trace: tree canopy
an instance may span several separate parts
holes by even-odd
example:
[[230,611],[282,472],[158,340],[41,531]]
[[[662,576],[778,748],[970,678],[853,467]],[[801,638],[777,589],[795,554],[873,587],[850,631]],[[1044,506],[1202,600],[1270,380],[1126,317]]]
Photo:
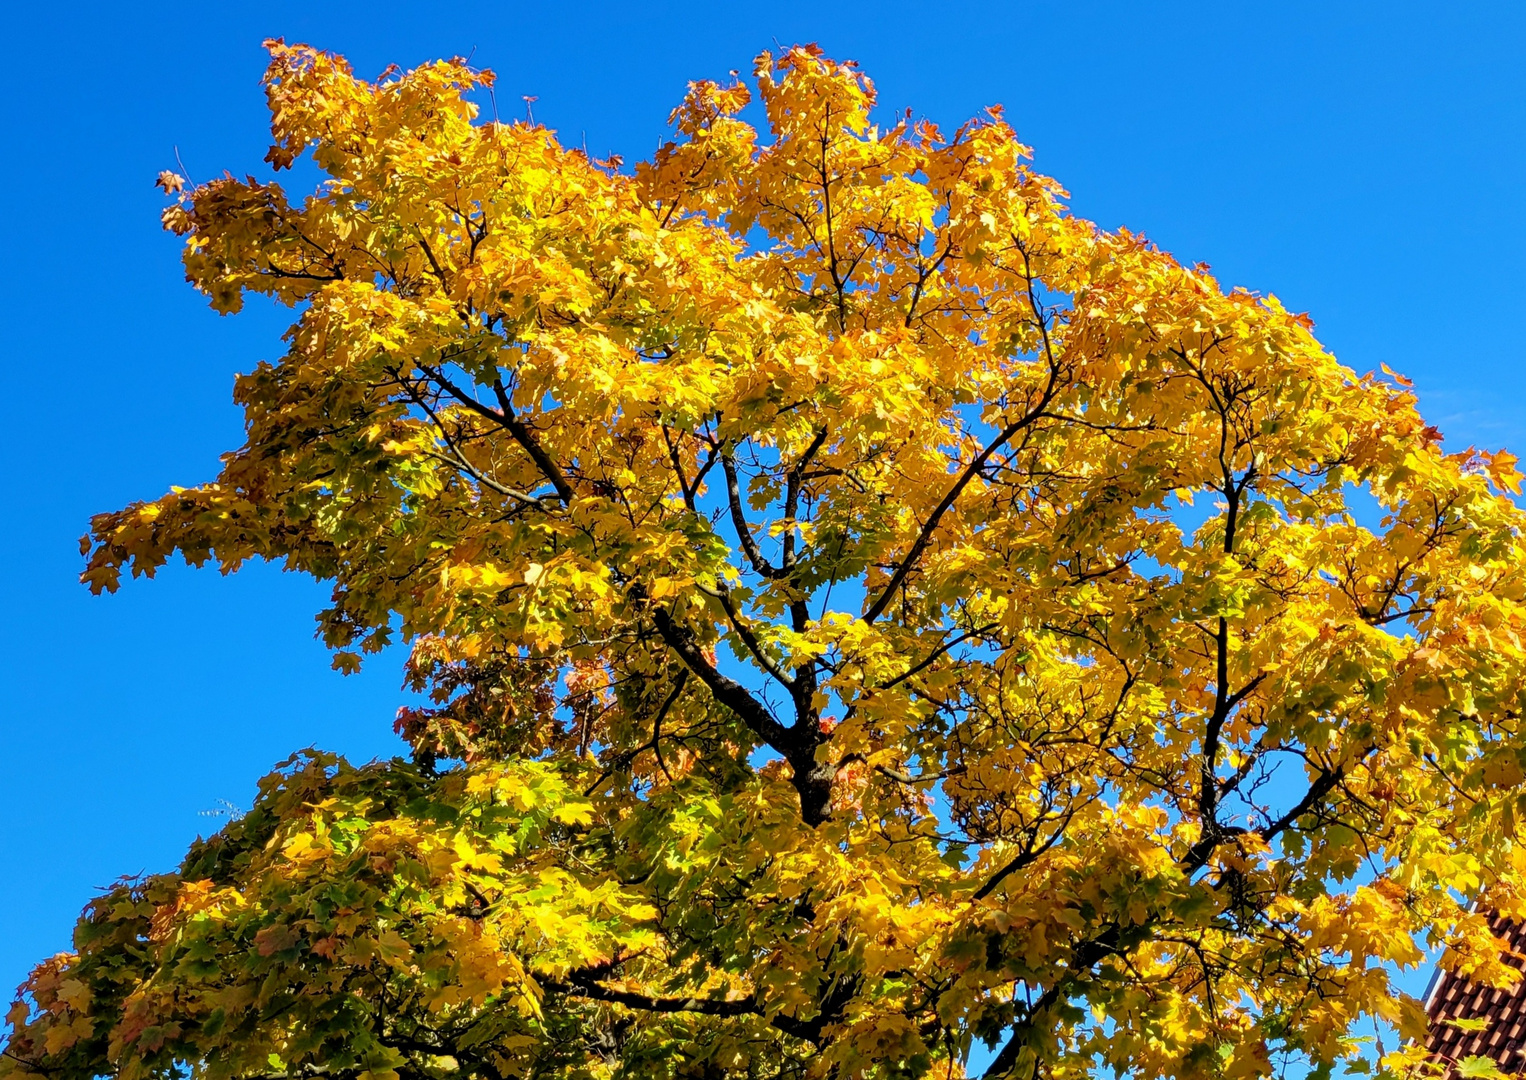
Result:
[[1443,944],[1453,969],[1502,984],[1515,979],[1475,902],[1526,915],[1526,854],[1515,838],[1526,768],[1526,569],[1513,456],[1446,449],[1399,375],[1356,375],[1319,345],[1307,317],[1075,215],[997,109],[947,134],[928,121],[875,122],[870,79],[806,46],[758,57],[752,83],[693,83],[650,161],[594,160],[535,123],[490,121],[492,76],[455,59],[361,81],[337,55],[269,42],[270,166],[321,174],[300,201],[270,179],[162,180],[190,282],[223,314],[264,296],[294,310],[284,355],[236,380],[248,437],[212,481],[96,517],[81,545],[97,592],[181,557],[228,571],[260,558],[333,584],[319,630],[343,671],[398,640],[411,648],[404,681],[427,696],[395,719],[412,758],[363,765],[305,750],[263,780],[248,814],[192,847],[178,872],[123,881],[88,905],[71,951],[40,964],[12,1006],[0,1079],[501,1080],[511,1077],[961,1077],[986,1060],[988,1077],[1257,1077],[1279,1069],[1434,1070],[1412,1043],[1363,1041],[1376,1028],[1413,1040],[1426,1019],[1395,979]]

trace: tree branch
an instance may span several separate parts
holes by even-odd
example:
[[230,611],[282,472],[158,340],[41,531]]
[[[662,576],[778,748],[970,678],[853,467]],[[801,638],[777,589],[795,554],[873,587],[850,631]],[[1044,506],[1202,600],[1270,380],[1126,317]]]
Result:
[[[660,1013],[676,1013],[687,1012],[719,1017],[764,1016],[764,1011],[755,994],[744,998],[732,1000],[702,997],[664,998],[604,986],[591,974],[572,973],[569,983],[546,979],[537,980],[543,988],[566,994],[619,1005],[636,1010]],[[777,1014],[768,1021],[777,1030],[820,1045],[820,1025]]]
[[1029,303],[1040,332],[1044,352],[1049,368],[1048,382],[1037,403],[1025,414],[1002,429],[965,469],[928,518],[908,551],[875,601],[862,617],[870,625],[882,615],[928,545],[942,517],[990,458],[1016,434],[1038,420],[1044,413],[1056,390],[1059,368],[1046,318],[1036,293],[1030,255],[1025,245],[1017,241],[1018,248],[1023,255]]
[[786,688],[793,690],[794,683],[764,652],[760,641],[738,612],[728,590],[723,587],[711,588],[695,582],[695,588],[716,600],[720,604],[737,636],[762,669]]
[[[1084,973],[1106,956],[1129,946],[1117,924],[1110,924],[1095,937],[1082,942],[1076,949],[1073,963],[1040,997],[1022,1020],[1017,1023],[1003,1047],[980,1080],[996,1080],[1009,1074],[1015,1066],[1022,1050],[1036,1031],[1040,1017],[1074,987]],[[1281,817],[1256,830],[1221,830],[1217,836],[1204,835],[1186,854],[1178,866],[1181,872],[1190,876],[1205,865],[1219,844],[1234,836],[1251,833],[1268,842],[1310,811],[1344,779],[1354,762],[1321,772],[1299,801]],[[1375,750],[1376,746],[1368,746],[1356,757],[1358,762]],[[1149,929],[1147,923],[1135,928],[1141,935]]]
[[708,687],[717,701],[730,710],[765,743],[787,756],[793,748],[789,729],[779,722],[766,707],[741,684],[718,671],[705,657],[688,628],[677,623],[664,608],[655,605],[652,609],[653,622],[664,641],[687,667]]
[[561,468],[546,452],[527,425],[513,411],[511,400],[500,380],[495,380],[492,387],[502,409],[502,422],[511,435],[522,447],[553,486],[562,502],[569,503],[574,499],[574,493]]
[[996,627],[997,623],[988,623],[965,632],[942,644],[932,651],[929,655],[900,674],[880,686],[881,690],[889,689],[922,671],[935,662],[949,651],[970,638],[978,636]]
[[863,616],[864,622],[871,624],[882,615],[928,545],[943,516],[990,458],[1017,433],[1037,419],[1048,400],[1047,395],[1038,407],[1004,427],[992,441],[979,452],[932,511],[906,554],[899,563],[878,597]]
[[1011,874],[1030,865],[1060,841],[1068,824],[1071,814],[1055,815],[1060,824],[1051,833],[1048,839],[1041,844],[1034,844],[1031,840],[1036,839],[1038,828],[1042,823],[1042,819],[1034,823],[1033,836],[1021,852],[992,875],[973,895],[974,900],[979,901],[988,896]]
[[782,571],[786,573],[794,569],[796,559],[795,550],[796,543],[794,529],[805,471],[825,443],[829,428],[824,424],[816,434],[812,441],[790,469],[786,478],[786,494],[784,508],[784,523],[786,527],[782,542]]
[[743,552],[749,563],[758,574],[770,580],[784,577],[785,571],[775,567],[765,558],[752,535],[741,500],[740,486],[734,458],[730,452],[723,450],[720,457],[726,481],[728,507],[733,526]]

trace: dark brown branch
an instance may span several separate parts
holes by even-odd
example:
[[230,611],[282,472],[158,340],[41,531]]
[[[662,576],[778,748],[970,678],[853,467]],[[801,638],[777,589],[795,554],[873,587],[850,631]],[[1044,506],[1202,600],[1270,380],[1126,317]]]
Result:
[[34,1062],[19,1056],[8,1049],[0,1049],[0,1055],[17,1062],[27,1069],[44,1074],[51,1074],[57,1071],[54,1067],[44,1065],[39,1062]]
[[556,492],[562,503],[570,503],[574,494],[560,468],[546,453],[527,426],[515,415],[500,382],[495,382],[493,388],[505,410],[501,412],[491,408],[453,383],[441,370],[419,363],[419,368],[464,407],[492,421],[508,433],[526,452]]
[[[1309,812],[1344,780],[1349,770],[1349,766],[1340,766],[1322,773],[1313,781],[1303,797],[1281,817],[1256,831],[1263,841],[1269,841],[1284,831]],[[1374,747],[1368,747],[1357,760],[1373,752]]]
[[1050,838],[1041,845],[1027,847],[1017,856],[1004,865],[973,894],[973,900],[981,900],[988,896],[1011,874],[1030,865],[1056,844],[1063,834],[1063,828],[1057,828],[1051,834]]
[[789,729],[779,722],[766,707],[741,684],[720,672],[705,657],[688,628],[675,622],[669,612],[658,605],[652,608],[653,621],[661,637],[679,658],[709,689],[718,702],[733,712],[762,741],[787,756],[793,748]]
[[1075,983],[1099,961],[1121,949],[1123,945],[1122,930],[1115,924],[1107,927],[1096,937],[1081,943],[1075,951],[1074,959],[1068,970],[1035,1001],[1022,1019],[1016,1023],[1007,1041],[982,1076],[981,1080],[995,1080],[1011,1073],[1023,1049],[1038,1031],[1039,1025],[1046,1013],[1056,1005]]
[[[499,494],[512,499],[526,506],[544,510],[547,504],[533,495],[503,485],[492,479],[473,467],[457,451],[451,455],[441,454],[437,452],[425,451],[426,455],[463,472],[483,486]],[[445,443],[455,450],[447,437]]]
[[904,321],[904,326],[909,329],[913,322],[917,307],[920,302],[927,282],[937,271],[953,251],[953,241],[949,240],[946,245],[943,252],[930,266],[923,264],[919,266],[917,279]]
[[[1222,614],[1218,617],[1215,636],[1215,705],[1205,727],[1199,782],[1199,810],[1204,838],[1213,834],[1219,829],[1216,816],[1219,795],[1217,773],[1220,739],[1223,727],[1236,706],[1265,676],[1260,674],[1232,695],[1229,689],[1229,622]],[[1221,406],[1220,462],[1223,473],[1226,510],[1223,549],[1226,555],[1233,555],[1241,497],[1256,475],[1253,467],[1242,478],[1236,481],[1225,458],[1225,443],[1228,427],[1227,407]]]
[[898,564],[877,598],[863,616],[864,621],[871,624],[883,614],[929,544],[942,518],[970,482],[983,468],[988,460],[1015,435],[1037,419],[1048,400],[1047,395],[1038,407],[1004,427],[993,440],[982,449],[965,469],[933,510],[905,555]]
[[697,512],[696,498],[700,479],[704,473],[703,467],[692,483],[685,475],[677,443],[673,441],[671,429],[664,423],[661,428],[669,454],[669,459],[675,473],[685,505],[692,512]]
[[997,623],[989,623],[965,632],[937,647],[927,657],[913,665],[901,674],[881,685],[879,689],[889,689],[924,670],[949,651],[970,638],[978,636],[996,627]]
[[722,450],[720,458],[726,480],[727,496],[729,513],[742,550],[749,563],[757,573],[766,578],[777,579],[784,576],[785,571],[775,567],[764,557],[752,534],[741,499],[739,479],[734,459],[730,452]]
[[1227,680],[1228,623],[1220,616],[1215,639],[1217,650],[1217,680],[1215,707],[1205,727],[1200,768],[1199,812],[1205,836],[1218,827],[1216,817],[1220,794],[1217,770],[1222,731],[1234,709],[1267,677],[1265,672],[1258,674],[1233,693],[1228,692]]
[[[1095,964],[1111,954],[1120,952],[1133,944],[1125,941],[1121,928],[1114,924],[1077,946],[1071,965],[1039,998],[1014,1028],[1006,1043],[983,1075],[981,1080],[996,1080],[1011,1073],[1022,1050],[1036,1033],[1044,1014],[1066,996]],[[1355,762],[1322,771],[1295,805],[1279,818],[1256,830],[1224,829],[1216,836],[1203,836],[1188,852],[1178,866],[1182,873],[1190,875],[1205,866],[1219,845],[1236,836],[1254,834],[1267,843],[1311,811],[1340,784]],[[1359,761],[1377,749],[1369,745],[1355,760]],[[1141,936],[1149,931],[1146,924],[1132,929]]]
[[731,1000],[695,997],[685,998],[659,998],[604,986],[592,978],[581,978],[575,973],[571,982],[564,983],[543,979],[539,981],[545,989],[617,1004],[644,1011],[666,1013],[691,1012],[714,1016],[731,1017],[759,1014],[759,1008],[754,998]]
[[[703,997],[663,998],[605,986],[591,974],[573,972],[566,983],[542,978],[539,983],[543,988],[573,996],[620,1005],[636,1010],[659,1013],[678,1013],[687,1012],[726,1018],[763,1015],[763,1010],[755,995],[733,1000]],[[771,1025],[784,1033],[820,1044],[820,1024],[777,1014],[770,1021]]]
[[411,380],[403,377],[400,371],[389,367],[388,371],[416,405],[423,409],[440,434],[440,438],[451,452],[449,455],[426,451],[428,455],[465,473],[480,484],[508,498],[512,498],[522,504],[540,509],[546,509],[544,502],[537,497],[502,484],[487,476],[468,461],[461,449],[451,438],[443,421],[425,397],[417,392]]
[[495,380],[492,387],[502,410],[502,421],[510,434],[522,447],[549,481],[563,503],[570,503],[574,497],[574,492],[560,467],[546,452],[527,425],[515,414],[511,401],[501,381]]
[[1040,332],[1044,354],[1049,367],[1048,382],[1037,403],[1021,417],[1005,426],[964,470],[923,525],[911,547],[897,566],[879,596],[863,617],[866,623],[873,623],[883,614],[927,547],[943,516],[954,503],[967,485],[984,467],[989,458],[1016,435],[1043,416],[1057,388],[1059,365],[1055,355],[1046,317],[1036,292],[1030,256],[1025,244],[1016,243],[1023,256],[1029,303]]
[[687,668],[679,671],[672,688],[653,719],[652,736],[648,742],[620,754],[615,760],[583,794],[589,797],[615,773],[632,765],[641,753],[649,749],[653,750],[659,766],[670,782],[672,778],[662,757],[660,744],[662,724],[668,713],[681,695],[691,674]]
[[742,641],[748,652],[765,672],[787,688],[793,688],[794,683],[766,654],[759,639],[737,610],[728,590],[723,587],[711,588],[695,582],[695,588],[716,600],[721,606],[738,638]]
[[[786,529],[782,543],[782,570],[786,573],[793,569],[796,561],[794,528],[805,471],[826,442],[828,427],[823,425],[806,449],[790,469],[786,478],[786,495],[784,507],[784,522]],[[796,627],[798,632],[804,627]]]

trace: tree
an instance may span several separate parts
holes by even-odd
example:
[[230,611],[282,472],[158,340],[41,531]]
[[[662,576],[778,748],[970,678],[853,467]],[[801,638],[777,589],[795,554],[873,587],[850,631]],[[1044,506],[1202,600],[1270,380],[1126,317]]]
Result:
[[[121,882],[85,909],[72,952],[39,965],[13,1008],[0,1078],[498,1080],[512,1076],[957,1077],[983,1040],[993,1077],[1262,1075],[1285,1063],[1366,1069],[1370,1023],[1414,1037],[1426,1021],[1393,978],[1442,943],[1453,968],[1501,984],[1514,978],[1474,901],[1526,915],[1526,855],[1514,837],[1526,767],[1526,575],[1514,457],[1444,450],[1400,376],[1356,376],[1319,346],[1309,319],[1072,215],[997,110],[946,135],[928,121],[874,126],[870,80],[806,47],[757,59],[761,137],[743,84],[692,83],[668,143],[633,169],[562,147],[544,127],[479,120],[491,76],[455,60],[359,81],[340,57],[272,41],[267,79],[276,170],[307,156],[327,178],[301,203],[272,181],[162,177],[190,281],[227,314],[253,292],[295,309],[284,358],[237,379],[248,435],[215,481],[97,517],[82,544],[97,592],[180,556],[230,571],[258,557],[333,583],[320,631],[344,671],[399,637],[412,644],[405,679],[433,702],[397,717],[413,758],[359,766],[310,750],[267,776],[249,813],[191,849],[178,873]],[[1389,1046],[1383,1070],[1425,1069],[1419,1050]]]

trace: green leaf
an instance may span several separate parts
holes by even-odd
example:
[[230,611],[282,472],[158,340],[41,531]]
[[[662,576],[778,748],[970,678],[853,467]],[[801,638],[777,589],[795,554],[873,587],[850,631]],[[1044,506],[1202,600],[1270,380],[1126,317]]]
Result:
[[1503,1078],[1506,1074],[1501,1071],[1494,1060],[1480,1055],[1473,1055],[1457,1061],[1455,1068],[1459,1076],[1473,1080]]

